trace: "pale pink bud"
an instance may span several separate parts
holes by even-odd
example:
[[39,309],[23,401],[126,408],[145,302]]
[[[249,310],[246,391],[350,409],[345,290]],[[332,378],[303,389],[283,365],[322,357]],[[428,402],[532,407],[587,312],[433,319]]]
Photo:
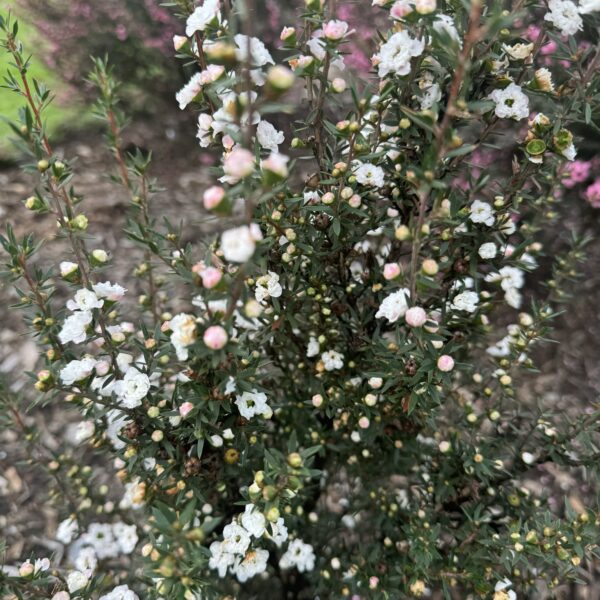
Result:
[[184,418],[188,415],[193,408],[193,404],[190,402],[184,402],[179,408],[179,412],[181,417]]
[[324,25],[323,30],[324,37],[330,40],[336,41],[341,39],[345,36],[348,31],[348,24],[344,21],[336,20],[332,20]]
[[227,333],[223,327],[216,325],[210,327],[205,331],[203,336],[203,340],[206,346],[214,350],[218,350],[224,347],[228,341],[228,337]]
[[96,374],[101,377],[107,375],[110,369],[110,364],[106,361],[98,361],[95,366]]
[[199,261],[193,265],[191,269],[193,273],[198,274],[199,274],[206,269],[206,265],[203,261]]
[[217,207],[221,202],[225,196],[225,191],[223,187],[217,186],[211,186],[204,192],[203,197],[203,203],[206,210],[211,210]]
[[360,418],[358,422],[359,427],[363,429],[367,429],[369,427],[370,423],[369,419],[365,416],[364,416]]
[[346,87],[346,83],[344,79],[339,77],[335,78],[334,78],[331,84],[333,91],[337,93],[341,93],[345,91]]
[[312,398],[312,403],[314,407],[319,408],[323,403],[323,396],[320,394],[314,394]]
[[288,169],[287,164],[289,160],[287,156],[277,153],[271,153],[267,159],[261,161],[261,168],[266,171],[268,171],[281,178],[287,177],[288,173]]
[[400,268],[399,264],[395,263],[385,263],[384,268],[383,275],[386,280],[390,280],[394,279],[400,275]]
[[19,575],[22,577],[28,577],[33,575],[34,571],[34,565],[28,560],[26,561],[20,565],[19,570]]
[[360,207],[362,202],[361,197],[357,194],[353,194],[348,201],[349,205],[354,208],[358,208]]
[[234,182],[236,182],[252,173],[254,171],[255,165],[254,155],[248,150],[244,148],[234,148],[224,160],[223,167],[225,174]]
[[393,4],[390,10],[390,14],[392,18],[396,19],[400,19],[404,17],[412,12],[412,7],[403,0],[399,0]]
[[369,579],[369,588],[372,589],[376,589],[378,585],[379,581],[379,578],[375,576],[371,576]]
[[214,267],[208,267],[199,274],[202,280],[203,287],[210,289],[216,286],[221,281],[222,277],[222,272],[218,269]]
[[415,4],[416,11],[421,15],[433,13],[436,9],[436,0],[417,0]]
[[451,371],[454,367],[454,360],[451,356],[447,355],[443,355],[438,358],[437,365],[438,369],[443,372],[447,372]]
[[292,38],[296,35],[296,31],[294,27],[286,26],[282,29],[282,30],[280,34],[280,40],[285,41]]
[[408,325],[412,327],[422,327],[425,323],[427,319],[427,315],[424,309],[420,307],[412,307],[407,310],[405,316],[405,320]]
[[173,38],[173,44],[175,51],[179,50],[184,46],[187,41],[187,37],[179,35],[174,35]]
[[224,148],[228,151],[232,149],[235,144],[235,142],[232,137],[228,134],[227,134],[222,137],[222,144]]

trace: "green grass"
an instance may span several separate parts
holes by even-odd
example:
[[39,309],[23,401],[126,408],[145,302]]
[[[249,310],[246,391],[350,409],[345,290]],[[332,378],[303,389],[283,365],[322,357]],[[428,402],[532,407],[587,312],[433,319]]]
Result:
[[[88,123],[90,119],[89,113],[72,94],[64,94],[68,99],[62,98],[60,93],[44,113],[48,128],[48,132],[52,136],[70,129],[79,128]],[[25,55],[33,54],[30,63],[29,76],[45,83],[54,93],[64,90],[64,85],[59,76],[51,71],[35,54],[44,51],[40,43],[40,36],[36,33],[35,28],[19,17],[19,36],[25,47]],[[20,107],[24,106],[24,99],[18,94],[8,89],[0,88],[0,155],[0,159],[14,158],[16,150],[9,140],[14,134],[5,120],[15,121]],[[10,65],[12,58],[4,50],[0,48],[0,80],[3,84],[7,69],[16,70]]]

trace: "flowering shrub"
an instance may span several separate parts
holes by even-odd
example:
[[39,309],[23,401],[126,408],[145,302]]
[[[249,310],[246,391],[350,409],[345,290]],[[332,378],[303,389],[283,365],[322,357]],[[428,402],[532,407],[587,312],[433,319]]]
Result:
[[[195,7],[183,0],[176,4],[187,21],[175,43],[179,56],[198,70],[176,95],[178,106],[196,120],[199,145],[223,152],[212,186],[198,194],[215,220],[215,235],[194,245],[183,243],[181,228],[157,221],[149,155],[124,155],[117,85],[105,61],[97,61],[91,79],[100,91],[95,113],[106,122],[118,181],[131,195],[133,217],[126,234],[147,252],[136,273],[147,285],[136,309],[128,300],[127,283],[111,280],[111,257],[88,240],[85,201],[77,193],[74,161],[56,156],[43,128],[43,112],[51,97],[41,83],[30,81],[16,25],[3,19],[4,45],[15,63],[6,83],[26,104],[14,132],[32,156],[25,169],[39,173],[39,184],[24,204],[30,211],[52,213],[74,252],[59,265],[34,266],[38,247],[31,236],[19,241],[9,228],[3,240],[7,270],[44,353],[35,388],[54,402],[65,401],[82,416],[76,439],[112,459],[125,490],[115,504],[97,487],[91,473],[56,455],[46,465],[66,495],[64,516],[55,537],[69,548],[61,564],[32,558],[1,581],[16,597],[129,599],[142,598],[412,598],[440,592],[447,598],[526,598],[538,588],[580,578],[587,560],[597,555],[598,507],[552,506],[543,490],[526,488],[523,479],[539,465],[552,464],[593,480],[598,464],[597,410],[572,418],[522,395],[519,381],[535,376],[535,347],[545,339],[577,273],[586,240],[575,237],[559,256],[546,257],[541,238],[561,233],[556,207],[569,180],[583,181],[572,128],[597,118],[600,52],[595,42],[577,46],[583,24],[598,25],[598,1],[516,4],[512,11],[495,2],[376,1],[373,10],[387,13],[390,30],[381,34],[370,77],[354,81],[345,67],[345,49],[355,32],[335,14],[335,3],[308,0],[297,24],[282,28],[283,50],[276,55],[252,34],[252,4],[209,0]],[[549,261],[554,266],[545,286],[526,285],[532,271]],[[40,445],[9,398],[6,407],[16,426]],[[547,41],[555,43],[557,64],[541,66]],[[541,27],[534,42],[523,41],[530,21]]]

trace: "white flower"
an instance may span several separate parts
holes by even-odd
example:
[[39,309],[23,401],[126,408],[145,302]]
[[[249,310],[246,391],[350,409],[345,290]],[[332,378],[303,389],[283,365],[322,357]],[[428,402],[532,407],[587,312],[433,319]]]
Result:
[[386,317],[390,323],[396,322],[399,318],[403,317],[408,309],[407,299],[410,293],[407,288],[402,288],[387,296],[382,302],[375,316],[377,318]]
[[209,549],[211,553],[211,556],[209,560],[209,568],[218,570],[219,575],[221,578],[225,577],[228,568],[234,564],[236,560],[236,556],[232,553],[228,551],[230,545],[224,542],[216,541],[210,545]]
[[521,288],[524,284],[524,274],[522,270],[515,267],[506,266],[499,269],[499,278],[501,281],[501,288],[506,291],[512,288]]
[[250,43],[248,43],[248,36],[241,34],[237,34],[234,38],[237,48],[236,56],[239,62],[244,62],[247,60],[248,52],[248,46],[250,46],[250,53],[252,60],[252,66],[261,67],[268,63],[275,64],[273,59],[262,41],[257,38],[253,37],[250,38]]
[[454,22],[451,16],[443,14],[440,14],[435,17],[433,24],[433,28],[436,32],[441,33],[445,33],[454,41],[458,43],[462,48],[462,43]]
[[85,546],[78,551],[73,561],[73,564],[76,569],[84,573],[93,573],[97,567],[98,559],[95,549],[90,546]]
[[225,259],[231,262],[243,263],[249,260],[254,253],[256,245],[256,241],[262,239],[262,235],[257,225],[243,226],[231,229],[222,233],[220,245]]
[[92,437],[95,431],[95,425],[93,421],[83,421],[77,424],[73,437],[76,444],[78,444]]
[[67,261],[62,261],[59,266],[60,274],[63,278],[75,272],[78,268],[78,265],[79,264]]
[[269,555],[269,551],[262,549],[255,549],[247,552],[242,561],[234,565],[232,572],[236,575],[239,582],[243,583],[258,574],[265,571],[267,566],[267,562]]
[[67,386],[69,386],[88,377],[92,373],[97,361],[90,357],[85,357],[81,360],[73,360],[68,363],[61,370],[59,375],[62,383]]
[[114,391],[121,405],[131,409],[141,405],[143,397],[145,398],[150,388],[150,381],[148,375],[142,373],[132,366],[126,372],[123,379],[116,382],[114,387]]
[[111,592],[100,597],[99,600],[139,600],[139,596],[134,592],[126,585],[121,585],[114,588]]
[[354,172],[357,182],[364,185],[368,185],[376,187],[382,187],[384,184],[384,179],[385,173],[383,169],[370,163],[359,163],[359,167]]
[[282,543],[288,539],[288,532],[287,528],[284,523],[284,519],[280,517],[277,521],[271,524],[271,532],[270,537],[275,544],[280,547]]
[[510,348],[511,336],[506,336],[494,344],[494,345],[487,348],[486,352],[494,357],[504,357],[510,355]]
[[240,395],[236,396],[235,402],[242,417],[246,419],[250,419],[256,415],[270,414],[271,410],[267,403],[267,395],[254,389],[252,392],[244,392]]
[[512,590],[506,590],[513,584],[510,580],[506,578],[496,584],[494,590],[496,593],[501,592],[505,593],[502,597],[500,594],[495,594],[494,600],[507,598],[509,600],[517,600],[517,594]]
[[495,221],[494,211],[491,205],[476,199],[470,206],[470,220],[475,223],[482,223],[488,226],[492,226]]
[[100,308],[103,306],[104,302],[98,299],[95,293],[88,289],[84,288],[77,291],[73,300],[67,301],[67,308],[72,311],[90,311],[95,308]]
[[208,114],[204,113],[200,113],[198,120],[198,127],[196,136],[199,140],[199,143],[201,147],[205,148],[209,146],[212,140],[211,130],[214,120],[212,116]]
[[315,337],[311,336],[308,343],[306,355],[309,358],[313,357],[319,354],[320,350],[320,345],[318,341]]
[[479,301],[479,295],[475,292],[469,291],[465,291],[455,296],[453,300],[451,305],[454,310],[462,310],[471,313],[477,311],[477,305]]
[[337,370],[343,368],[344,364],[343,359],[344,358],[342,354],[333,350],[331,350],[321,354],[321,359],[323,362],[325,370],[330,371]]
[[219,0],[205,0],[203,4],[195,9],[193,13],[188,18],[186,24],[186,35],[190,38],[196,31],[204,31],[209,24],[215,19],[220,20],[220,13],[219,8],[220,4]]
[[43,558],[39,559],[39,558],[35,560],[34,567],[34,574],[47,571],[50,567],[50,562],[48,558]]
[[87,336],[86,334],[87,326],[92,322],[92,313],[87,311],[77,311],[65,319],[63,326],[58,336],[61,343],[66,344],[70,342],[77,344],[84,342]]
[[517,309],[521,307],[522,301],[522,296],[517,288],[509,288],[505,293],[504,297],[507,304],[513,308]]
[[517,43],[511,46],[504,44],[502,46],[505,52],[514,60],[523,60],[530,56],[531,52],[533,51],[534,45],[533,43],[526,44],[524,43]]
[[90,524],[87,531],[82,537],[84,543],[91,545],[94,549],[98,558],[101,559],[118,556],[119,552],[119,547],[113,535],[113,530],[111,525],[107,523],[101,523],[95,522]]
[[97,296],[105,298],[110,301],[117,301],[121,299],[124,295],[127,290],[118,284],[111,284],[110,281],[108,281],[95,284],[92,287]]
[[223,542],[226,546],[226,551],[235,554],[244,554],[248,548],[251,540],[250,535],[247,530],[235,522],[233,520],[231,523],[224,527],[223,534],[224,539]]
[[314,569],[315,559],[314,551],[312,546],[303,542],[301,539],[295,539],[288,545],[288,549],[281,558],[279,564],[282,569],[287,569],[295,566],[300,572],[310,571]]
[[120,552],[123,554],[131,554],[133,551],[138,541],[138,537],[136,527],[135,525],[128,525],[122,522],[118,522],[113,524],[112,528],[114,537],[119,547]]
[[119,438],[119,435],[124,426],[128,424],[130,421],[125,414],[118,410],[111,410],[106,413],[107,425],[106,436],[112,443],[114,448],[118,450],[125,446],[125,442]]
[[406,75],[410,72],[410,62],[412,58],[422,55],[424,47],[424,41],[413,39],[405,30],[392,34],[388,41],[381,46],[380,51],[376,58],[378,62],[378,71],[379,77],[383,77],[389,74]]
[[145,487],[138,477],[130,482],[126,483],[124,495],[119,503],[119,507],[124,510],[131,508],[136,509],[141,508],[144,504]]
[[176,99],[179,105],[180,111],[186,108],[202,90],[202,73],[197,71],[191,78],[176,94]]
[[70,517],[60,522],[59,524],[55,536],[57,540],[64,544],[69,544],[73,539],[78,530],[78,524],[75,518]]
[[420,88],[425,92],[419,99],[420,106],[421,110],[427,110],[431,108],[435,103],[439,102],[442,96],[440,86],[436,83],[434,83],[430,80],[427,84]]
[[260,145],[274,153],[278,153],[278,145],[284,142],[284,136],[283,132],[277,130],[272,124],[262,119],[257,126],[257,138]]
[[549,10],[544,17],[545,21],[550,21],[563,35],[568,36],[573,35],[583,28],[583,23],[577,7],[575,3],[569,0],[549,0],[548,4]]
[[570,161],[574,161],[576,157],[577,152],[576,148],[572,142],[567,148],[561,151],[561,154]]
[[497,89],[492,92],[489,97],[496,103],[495,110],[495,114],[500,118],[511,118],[517,120],[529,117],[529,99],[522,91],[521,87],[511,82],[505,89]]
[[247,504],[244,512],[241,517],[241,524],[250,534],[257,538],[261,537],[265,531],[266,520],[264,515],[252,504]]
[[88,582],[88,577],[83,573],[79,571],[71,571],[67,576],[66,581],[69,592],[73,593],[87,586]]
[[481,245],[478,250],[478,253],[481,258],[485,260],[492,259],[497,255],[497,249],[496,244],[492,242],[488,242]]
[[282,293],[282,287],[279,282],[279,275],[271,271],[269,271],[267,275],[263,275],[257,279],[255,293],[255,297],[258,302],[262,302],[266,299],[274,297],[280,297]]
[[600,11],[600,0],[581,0],[579,7],[579,14],[588,14],[592,12],[596,12]]
[[192,314],[180,313],[170,320],[171,335],[170,340],[175,349],[176,353],[178,359],[183,361],[188,359],[188,352],[187,347],[196,341],[197,334],[196,319]]

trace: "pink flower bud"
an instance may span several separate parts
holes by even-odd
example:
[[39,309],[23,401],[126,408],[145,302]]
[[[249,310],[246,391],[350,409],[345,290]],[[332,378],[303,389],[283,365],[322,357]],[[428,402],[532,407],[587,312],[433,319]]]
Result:
[[363,429],[367,429],[369,427],[370,423],[369,419],[365,416],[364,416],[360,418],[358,422],[359,427]]
[[205,288],[211,289],[217,285],[218,285],[222,278],[222,272],[218,269],[214,267],[208,267],[199,273],[202,280],[202,283]]
[[407,310],[405,316],[405,320],[408,325],[412,327],[422,327],[425,323],[427,319],[427,315],[424,309],[420,307],[412,307]]
[[193,404],[190,402],[184,402],[179,408],[179,412],[182,418],[185,418],[190,412],[193,408]]
[[107,375],[110,369],[110,364],[106,361],[98,361],[95,366],[96,374],[101,377]]
[[203,340],[207,347],[214,350],[218,350],[224,347],[228,341],[228,337],[227,333],[223,327],[217,325],[209,327],[205,332],[203,336]]
[[348,24],[344,21],[336,20],[332,20],[324,25],[323,29],[323,33],[326,38],[330,40],[335,41],[342,39],[348,31]]
[[451,356],[447,355],[443,355],[438,358],[437,365],[438,369],[443,372],[447,372],[451,371],[454,367],[454,360]]
[[203,195],[203,202],[204,206],[207,210],[211,210],[217,207],[221,202],[225,196],[225,191],[223,187],[217,186],[212,186],[206,190]]
[[379,581],[379,578],[375,576],[371,576],[369,579],[369,588],[372,589],[376,589],[378,585]]
[[348,201],[349,205],[354,208],[357,208],[361,206],[361,199],[360,195],[356,194],[353,194]]
[[396,263],[385,263],[384,268],[383,275],[386,280],[390,280],[394,279],[400,275],[400,266]]
[[399,0],[393,4],[390,10],[390,16],[395,19],[401,19],[413,11],[412,6],[402,0]]

